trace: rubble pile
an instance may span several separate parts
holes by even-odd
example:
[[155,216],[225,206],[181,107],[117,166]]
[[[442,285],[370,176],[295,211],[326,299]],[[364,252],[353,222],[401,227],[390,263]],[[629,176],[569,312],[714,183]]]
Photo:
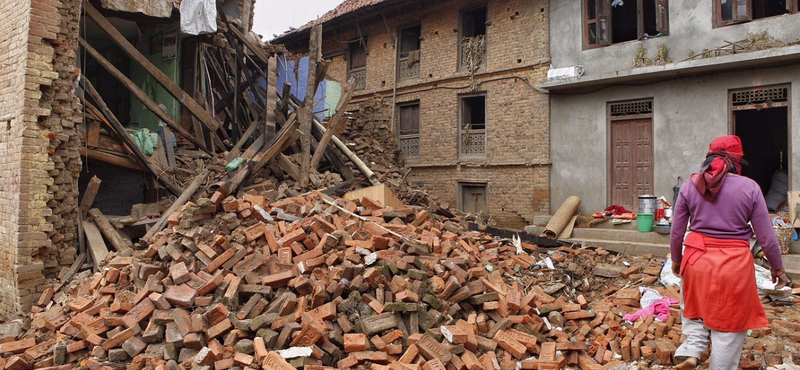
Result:
[[[101,272],[83,271],[68,284],[47,290],[27,318],[0,325],[0,368],[15,370],[42,368],[226,369],[230,368],[283,369],[367,368],[374,369],[560,369],[567,366],[585,369],[615,368],[638,361],[639,366],[669,366],[681,336],[677,304],[670,307],[663,323],[647,315],[631,323],[621,317],[640,310],[640,286],[650,286],[664,298],[679,298],[678,290],[655,287],[662,267],[659,258],[619,256],[600,249],[574,248],[543,239],[539,245],[466,230],[459,219],[446,219],[419,207],[391,208],[367,197],[354,201],[331,198],[317,191],[275,201],[252,192],[237,198],[217,192],[210,198],[199,198],[167,216],[168,227],[133,248],[110,254]],[[798,358],[798,314],[794,307],[767,307],[774,329],[753,332],[746,345],[746,365],[759,366]],[[776,334],[790,340],[778,342]]]
[[342,133],[342,138],[355,153],[367,163],[374,172],[378,175],[380,180],[387,183],[396,189],[402,188],[402,178],[406,171],[405,160],[399,147],[396,131],[392,126],[390,102],[380,97],[374,98],[358,103],[357,107],[349,112],[350,118]]

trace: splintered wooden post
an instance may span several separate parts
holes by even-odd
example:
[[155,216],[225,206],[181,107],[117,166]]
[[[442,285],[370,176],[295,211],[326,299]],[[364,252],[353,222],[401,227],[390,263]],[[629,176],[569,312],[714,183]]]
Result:
[[99,187],[102,181],[96,176],[93,176],[90,180],[84,193],[83,197],[81,201],[80,207],[82,215],[85,219],[87,213],[91,207],[99,189]]
[[321,40],[322,26],[319,24],[312,27],[309,45],[309,56],[308,77],[305,100],[299,112],[301,139],[301,172],[300,187],[304,189],[308,189],[311,164],[311,130],[313,117],[314,97],[316,90],[316,75],[317,63],[321,54]]

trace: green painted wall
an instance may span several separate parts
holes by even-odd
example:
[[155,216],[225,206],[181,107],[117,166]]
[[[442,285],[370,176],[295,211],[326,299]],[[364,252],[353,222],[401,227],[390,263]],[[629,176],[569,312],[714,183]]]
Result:
[[[176,33],[177,47],[174,58],[164,60],[162,51],[148,52],[163,46],[163,34],[171,30],[180,30],[177,22],[169,27],[153,29],[145,32],[139,44],[140,51],[144,49],[148,51],[146,55],[150,61],[172,80],[179,84],[180,72],[180,32]],[[174,98],[143,69],[137,63],[132,61],[130,78],[141,88],[158,104],[163,104],[172,117],[177,120],[179,116],[180,106],[179,102]],[[135,97],[131,95],[131,109],[130,118],[132,127],[148,128],[152,131],[160,131],[159,118],[154,114]]]

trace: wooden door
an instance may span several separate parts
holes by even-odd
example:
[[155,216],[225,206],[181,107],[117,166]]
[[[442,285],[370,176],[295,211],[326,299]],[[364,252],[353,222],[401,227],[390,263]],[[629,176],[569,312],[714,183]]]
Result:
[[487,190],[486,185],[476,184],[461,184],[461,207],[463,212],[474,214],[484,212],[488,212],[487,195]]
[[620,205],[634,212],[638,212],[638,195],[653,194],[653,164],[652,118],[645,119],[611,121],[611,176],[610,180],[611,196],[611,204]]

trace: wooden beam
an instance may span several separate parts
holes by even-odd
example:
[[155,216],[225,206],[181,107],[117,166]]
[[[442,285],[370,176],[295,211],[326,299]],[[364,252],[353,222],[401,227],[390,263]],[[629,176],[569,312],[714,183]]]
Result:
[[101,212],[98,208],[94,208],[88,211],[92,217],[95,224],[100,230],[105,237],[118,252],[122,252],[131,249],[125,242],[123,238],[115,228],[110,223]]
[[84,11],[90,17],[117,43],[124,52],[130,56],[132,60],[138,64],[153,77],[161,86],[181,103],[190,113],[196,117],[207,127],[214,133],[220,126],[219,122],[173,81],[154,65],[142,54],[95,8],[88,1],[83,3]]
[[114,130],[120,138],[142,164],[171,192],[176,195],[181,193],[180,187],[174,184],[166,178],[158,171],[135,143],[127,131],[118,120],[108,107],[102,98],[85,76],[84,74],[81,79],[81,84],[85,91],[95,102],[100,110],[111,125]]
[[92,258],[94,265],[96,271],[101,271],[101,267],[109,253],[107,246],[106,246],[100,231],[95,224],[88,221],[83,221],[83,226],[87,241],[89,253]]
[[87,213],[91,208],[93,202],[96,196],[102,181],[96,176],[93,176],[90,180],[87,186],[83,196],[81,200],[80,207],[82,217],[85,217]]
[[288,157],[283,154],[279,154],[277,157],[277,162],[283,171],[286,173],[296,181],[298,181],[300,177],[300,169],[293,163],[291,161]]
[[90,159],[137,171],[145,172],[148,170],[137,162],[133,161],[127,157],[114,153],[109,153],[103,150],[87,149],[82,146],[79,150],[81,155]]
[[266,112],[264,137],[267,142],[275,136],[276,130],[276,124],[277,120],[276,115],[276,110],[278,109],[277,100],[277,58],[270,58],[268,64],[267,71],[268,75],[267,82],[267,93]]
[[354,90],[355,79],[351,78],[345,86],[345,90],[339,100],[334,116],[330,119],[328,128],[321,138],[312,158],[310,164],[310,169],[316,169],[319,165],[320,161],[331,138],[339,128],[340,124],[346,122],[343,116]]
[[93,58],[125,87],[152,112],[180,135],[208,154],[213,155],[213,153],[207,148],[203,142],[199,141],[190,133],[181,126],[154,101],[137,85],[133,81],[128,78],[111,63],[107,60],[85,40],[79,36],[79,42],[83,48],[91,54]]
[[309,177],[311,166],[311,132],[312,122],[314,118],[313,109],[317,83],[317,64],[320,58],[322,39],[321,41],[322,27],[321,23],[312,27],[309,45],[309,56],[308,77],[305,100],[298,113],[298,117],[300,121],[301,140],[301,156],[300,177],[299,186],[304,190],[308,188],[309,182]]

